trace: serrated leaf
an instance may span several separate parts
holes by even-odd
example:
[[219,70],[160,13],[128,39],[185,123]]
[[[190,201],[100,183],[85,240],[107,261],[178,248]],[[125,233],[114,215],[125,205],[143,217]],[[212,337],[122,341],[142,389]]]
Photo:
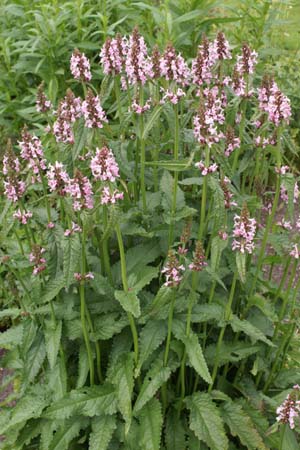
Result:
[[248,305],[249,307],[254,306],[261,310],[271,321],[276,321],[278,320],[277,313],[276,315],[274,304],[268,299],[264,297],[260,294],[256,294],[255,296],[251,297],[251,299],[249,299],[249,303]]
[[49,362],[50,368],[53,369],[55,365],[59,349],[61,337],[62,327],[62,321],[58,321],[57,320],[55,324],[52,320],[45,320],[45,341],[47,357]]
[[204,441],[211,450],[228,450],[228,440],[225,433],[223,422],[219,413],[219,409],[211,399],[208,393],[196,393],[189,397],[185,401],[190,412],[190,427],[200,441]]
[[95,330],[96,330],[91,338],[92,341],[101,340],[106,340],[110,339],[115,335],[120,333],[128,324],[128,317],[125,315],[120,316],[120,313],[106,313],[105,315],[97,316],[94,322]]
[[65,286],[65,282],[63,274],[60,275],[60,276],[54,279],[47,282],[46,287],[43,291],[41,297],[39,304],[41,304],[49,302],[55,298],[64,287]]
[[[222,342],[220,350],[219,367],[229,362],[237,362],[251,355],[256,353],[261,350],[261,345],[256,345],[241,341],[236,343],[232,342]],[[216,345],[214,344],[207,347],[205,351],[205,356],[211,366],[214,362],[216,353]]]
[[129,353],[121,356],[118,361],[114,368],[113,372],[113,376],[110,377],[112,382],[115,386],[117,395],[118,403],[118,408],[122,415],[126,423],[125,428],[125,434],[127,434],[130,427],[131,422],[132,418],[132,396],[134,384],[133,369],[134,365],[133,354]]
[[139,299],[135,293],[131,291],[127,291],[127,292],[119,290],[115,290],[115,297],[119,302],[125,311],[131,313],[134,317],[138,318],[141,314],[140,305]]
[[139,441],[141,446],[144,450],[160,450],[161,433],[162,429],[163,420],[160,401],[153,397],[139,412],[138,417],[140,424],[140,437]]
[[199,304],[195,305],[192,311],[192,315],[191,318],[192,322],[197,323],[201,323],[209,321],[221,321],[223,317],[224,313],[224,309],[221,305],[214,303],[210,303],[212,304]]
[[28,383],[32,382],[40,370],[45,359],[46,355],[46,351],[45,344],[42,332],[38,331],[38,332],[26,356],[24,368],[25,372],[25,381]]
[[274,347],[275,345],[257,328],[248,321],[246,320],[240,320],[237,316],[233,315],[230,321],[230,324],[234,332],[239,332],[241,331],[252,338],[255,342],[259,340],[264,342],[268,345]]
[[187,354],[190,362],[193,367],[196,371],[209,385],[212,381],[199,341],[197,335],[192,332],[191,331],[188,337],[186,335],[182,330],[182,328],[177,321],[173,321],[173,327],[172,329],[176,338],[180,340],[184,343]]
[[233,402],[226,402],[223,406],[222,404],[221,413],[225,423],[229,426],[232,436],[238,436],[243,446],[250,450],[266,450],[266,447],[263,442],[252,421],[240,405]]
[[170,288],[163,286],[162,286],[157,293],[150,306],[149,307],[149,313],[150,315],[154,315],[161,310],[162,307],[166,305],[170,301],[173,294],[173,290]]
[[211,268],[213,272],[217,272],[216,271],[219,266],[220,261],[222,252],[226,247],[228,243],[226,239],[225,241],[218,236],[216,236],[212,239],[211,250]]
[[89,450],[107,450],[109,444],[111,440],[113,433],[117,426],[116,423],[116,416],[112,415],[113,416],[105,416],[94,418],[92,421],[92,432],[90,433],[89,444]]
[[21,344],[23,339],[23,324],[19,324],[18,326],[12,327],[5,331],[0,333],[0,347],[2,347],[8,349],[12,349]]
[[75,232],[74,234],[63,240],[63,271],[64,281],[67,288],[70,284],[74,283],[74,274],[78,266],[80,258],[81,246],[79,237]]
[[[162,206],[166,212],[171,211],[172,211],[173,199],[173,194],[174,180],[170,173],[169,172],[165,170],[162,176],[160,184],[160,188],[163,194]],[[183,191],[178,187],[177,188],[176,205],[176,209],[179,210],[185,206],[185,202],[184,195]]]
[[165,321],[161,321],[149,320],[143,328],[140,334],[140,344],[139,349],[140,347],[139,359],[137,367],[137,373],[139,373],[141,369],[143,364],[148,358],[159,346],[165,338],[167,333],[167,327]]
[[77,389],[83,387],[86,381],[89,371],[88,361],[88,357],[86,349],[86,346],[82,344],[80,347],[79,351],[78,370],[78,376],[76,386]]
[[128,283],[130,287],[130,289],[134,291],[136,294],[152,281],[151,280],[157,277],[159,267],[146,266],[141,268],[141,270],[137,273],[130,274],[128,277]]
[[49,450],[68,450],[71,442],[79,433],[81,429],[86,427],[88,424],[88,420],[80,418],[73,418],[68,420],[56,431],[52,441],[49,447]]
[[137,415],[137,412],[141,410],[146,403],[153,398],[157,391],[169,378],[171,374],[171,369],[168,367],[164,367],[162,362],[163,361],[159,360],[154,362],[149,370],[145,376],[144,381],[141,387],[139,394],[135,403],[133,413]]
[[43,417],[58,420],[65,419],[77,414],[90,417],[97,415],[107,414],[110,415],[116,413],[116,400],[115,389],[109,384],[99,386],[87,387],[71,391],[67,396],[57,402],[54,403],[44,412]]
[[186,436],[185,430],[181,421],[178,416],[176,411],[168,412],[166,419],[165,438],[167,450],[182,450],[186,449],[186,439],[185,434]]

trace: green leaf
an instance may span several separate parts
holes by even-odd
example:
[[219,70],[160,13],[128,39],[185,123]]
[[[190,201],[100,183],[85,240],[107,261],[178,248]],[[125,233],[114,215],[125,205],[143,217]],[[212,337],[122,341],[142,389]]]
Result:
[[143,450],[160,450],[161,433],[162,429],[163,420],[160,401],[153,397],[139,412],[138,417],[140,424],[140,440],[139,438],[140,445]]
[[[220,352],[219,367],[229,362],[237,362],[251,355],[256,353],[261,350],[261,345],[256,345],[246,342],[240,341],[235,343],[233,342],[222,342]],[[205,352],[205,356],[211,366],[214,362],[216,353],[216,345],[214,344],[207,347]]]
[[140,291],[147,285],[151,282],[151,280],[157,277],[159,267],[146,266],[141,268],[141,269],[138,273],[136,272],[128,276],[128,283],[130,287],[130,289],[134,291],[136,294]]
[[[162,176],[160,184],[161,191],[163,192],[163,196],[162,205],[165,211],[172,211],[173,197],[173,192],[174,180],[170,173],[169,172],[165,170]],[[179,210],[185,206],[185,202],[184,195],[183,191],[178,187],[177,186],[176,208],[177,209]]]
[[225,433],[223,422],[220,416],[219,409],[211,399],[208,393],[196,393],[189,397],[185,401],[190,412],[190,427],[200,441],[204,441],[211,450],[228,450],[228,440]]
[[157,105],[153,110],[148,120],[145,125],[144,130],[142,137],[143,140],[145,140],[158,119],[160,115],[162,109],[162,105]]
[[177,412],[173,409],[170,413],[169,410],[166,419],[165,438],[167,450],[181,450],[186,449],[186,443],[185,430],[181,421],[178,417]]
[[164,306],[169,303],[173,294],[173,290],[170,288],[163,286],[158,290],[158,291],[150,306],[149,307],[149,314],[153,316],[157,314],[162,308]]
[[[21,314],[22,310],[18,308],[8,308],[10,309],[5,309],[1,311],[0,312],[0,319],[7,317],[10,317],[14,319],[17,317],[19,317]],[[3,333],[0,333],[0,337],[1,335]],[[12,329],[11,327],[10,329]]]
[[230,321],[230,324],[234,332],[239,332],[241,331],[252,338],[255,342],[259,340],[264,342],[268,345],[274,347],[275,345],[256,327],[246,320],[240,320],[237,316],[233,315]]
[[80,259],[81,246],[79,236],[75,233],[68,237],[63,239],[63,270],[64,282],[67,288],[74,282],[74,274],[78,266]]
[[227,240],[225,241],[218,236],[216,236],[212,239],[211,252],[211,268],[213,272],[217,272],[216,271],[219,266],[222,252],[227,246],[228,242]]
[[159,167],[170,171],[178,172],[183,171],[188,169],[192,164],[194,153],[192,153],[190,157],[185,159],[179,160],[168,160],[152,161],[146,162],[146,165]]
[[69,450],[71,441],[77,436],[82,428],[86,428],[88,424],[88,419],[76,418],[76,417],[66,421],[55,433],[54,437],[50,445],[49,450]]
[[196,371],[209,385],[212,381],[199,341],[197,335],[190,331],[190,335],[187,337],[180,326],[177,326],[178,322],[174,320],[173,323],[173,330],[175,337],[183,342],[190,362],[193,367]]
[[256,307],[272,321],[276,321],[278,320],[277,313],[276,315],[274,304],[267,298],[263,297],[263,295],[259,294],[255,294],[255,296],[254,296],[249,299],[249,303],[248,305],[249,307],[254,306]]
[[8,349],[12,349],[21,344],[23,339],[23,326],[24,325],[20,324],[18,326],[12,327],[5,331],[0,333],[0,347],[2,347]]
[[112,415],[113,416],[107,416],[97,417],[92,420],[92,432],[90,433],[89,444],[89,450],[107,450],[109,444],[111,440],[113,433],[116,428],[116,416]]
[[115,290],[115,297],[119,302],[125,311],[131,313],[134,317],[138,318],[141,314],[140,305],[139,299],[135,293],[130,291],[127,292],[119,290]]
[[45,344],[42,332],[39,330],[26,356],[24,369],[25,373],[24,377],[26,382],[28,383],[32,382],[38,373],[41,368],[46,356]]
[[211,190],[212,190],[213,202],[214,207],[212,213],[213,218],[214,222],[214,229],[216,230],[221,229],[225,222],[226,222],[225,217],[225,215],[224,194],[219,182],[214,176],[210,176],[208,179],[208,184]]
[[47,282],[46,287],[42,293],[41,299],[39,303],[41,304],[49,302],[55,298],[64,287],[65,285],[65,280],[63,274],[60,275],[60,276],[54,279]]
[[167,326],[165,321],[149,320],[143,328],[140,334],[140,346],[139,359],[136,370],[138,375],[143,364],[148,358],[159,346],[165,338],[167,334]]
[[150,369],[145,376],[144,381],[141,387],[139,394],[135,403],[133,413],[135,414],[142,409],[145,404],[154,397],[157,391],[169,378],[171,374],[171,368],[163,366],[163,362],[160,360],[156,360],[152,365]]
[[236,264],[239,276],[242,283],[245,283],[246,281],[246,256],[245,254],[238,251],[236,253]]
[[45,340],[47,357],[50,365],[50,368],[53,369],[55,365],[60,345],[61,336],[62,328],[62,321],[58,321],[55,323],[51,320],[45,320]]
[[209,321],[218,321],[218,322],[222,320],[224,313],[224,309],[221,305],[214,303],[210,303],[212,304],[199,304],[195,305],[192,311],[192,314],[191,318],[192,322],[197,323],[201,323]]
[[250,450],[266,450],[266,447],[263,442],[261,437],[255,428],[254,424],[250,418],[239,404],[232,402],[226,402],[223,406],[222,404],[221,412],[223,419],[230,429],[232,436],[238,436],[240,440],[242,445],[246,447]]
[[125,315],[120,316],[120,313],[107,313],[100,316],[95,317],[95,331],[91,337],[91,340],[95,341],[98,340],[106,340],[110,339],[115,335],[120,333],[128,324],[128,317]]
[[91,417],[98,415],[106,414],[110,415],[116,413],[116,400],[115,389],[110,384],[106,384],[99,386],[87,387],[71,391],[69,394],[62,399],[54,403],[45,411],[44,416],[46,418],[58,420],[66,419],[76,414]]
[[79,351],[78,372],[78,376],[76,386],[77,389],[83,387],[86,381],[89,371],[88,361],[88,357],[86,349],[86,346],[82,344],[80,347]]
[[129,353],[121,356],[118,361],[114,368],[114,374],[111,378],[111,382],[115,385],[117,394],[118,403],[118,407],[126,423],[125,428],[125,434],[127,434],[129,430],[131,424],[132,416],[132,396],[134,384],[133,369],[134,365],[133,354]]

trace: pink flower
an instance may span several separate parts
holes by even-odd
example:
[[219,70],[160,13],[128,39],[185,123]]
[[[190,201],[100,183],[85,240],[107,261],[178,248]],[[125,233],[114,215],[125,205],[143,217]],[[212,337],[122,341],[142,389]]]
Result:
[[195,252],[193,254],[193,260],[191,264],[189,264],[189,269],[193,271],[202,271],[205,266],[207,266],[207,262],[205,260],[205,255],[201,241],[197,241],[196,244]]
[[293,250],[290,250],[292,251],[288,254],[296,259],[299,259],[299,252],[298,245],[296,244],[293,245]]
[[147,52],[147,47],[145,43],[144,39],[139,33],[136,26],[133,31],[132,35],[129,36],[129,40],[125,48],[126,57],[125,58],[125,69],[127,76],[129,84],[135,85],[140,82],[143,86],[146,83],[147,79],[151,79],[154,75],[153,70],[152,60],[148,57]]
[[22,212],[19,208],[13,215],[13,217],[19,221],[19,222],[23,224],[27,224],[28,220],[28,219],[32,217],[32,212],[28,211]]
[[57,119],[53,125],[53,132],[55,136],[57,142],[62,142],[66,144],[71,143],[69,144],[74,144],[74,137],[71,125],[78,119],[82,116],[81,99],[78,97],[76,98],[72,91],[68,88],[67,94],[62,101],[60,101],[57,112]]
[[21,137],[22,137],[22,141],[19,141],[19,145],[21,149],[20,157],[28,162],[28,166],[33,172],[34,174],[33,183],[36,179],[41,182],[40,176],[40,172],[46,169],[46,160],[45,160],[41,142],[39,138],[35,136],[31,136],[28,132],[26,127],[24,127]]
[[23,195],[26,189],[25,181],[20,180],[17,176],[20,172],[20,162],[14,153],[12,146],[10,141],[9,141],[6,152],[3,159],[3,174],[5,175],[4,180],[4,193],[8,199],[14,202],[18,201]]
[[116,200],[122,200],[124,196],[123,192],[121,192],[116,189],[113,191],[111,191],[109,187],[105,186],[102,191],[101,198],[101,204],[114,204],[118,201]]
[[205,166],[205,165],[202,160],[196,163],[195,162],[195,167],[199,169],[200,170],[202,175],[205,176],[210,173],[217,171],[218,167],[216,163],[211,164],[213,165]]
[[64,233],[64,236],[68,237],[69,236],[76,232],[82,232],[82,231],[81,227],[74,222],[72,220],[72,227],[71,229],[67,229]]
[[143,106],[137,103],[137,100],[133,100],[132,105],[131,103],[131,108],[129,108],[130,111],[130,109],[137,114],[142,114],[151,109],[151,98],[149,98]]
[[254,68],[257,63],[257,57],[258,55],[256,51],[251,51],[250,47],[246,44],[244,44],[242,48],[242,55],[238,56],[237,59],[237,63],[236,67],[238,72],[242,74],[253,74],[254,72]]
[[82,103],[82,112],[85,119],[85,126],[88,128],[103,128],[103,123],[107,123],[108,121],[105,113],[101,106],[100,101],[98,96],[94,96],[91,90],[89,88],[88,90],[86,98]]
[[229,209],[230,208],[236,206],[237,206],[237,203],[236,202],[231,200],[233,198],[233,194],[230,191],[229,187],[231,183],[228,177],[225,176],[221,181],[220,183],[224,194],[224,202],[225,208]]
[[81,172],[77,170],[74,178],[70,179],[65,189],[66,193],[68,193],[73,199],[73,205],[74,211],[79,211],[83,209],[92,209],[94,205],[92,187],[90,182],[86,176],[83,176]]
[[36,106],[36,110],[43,113],[47,112],[52,108],[52,104],[50,100],[48,100],[44,92],[44,82],[42,82],[39,86],[37,91]]
[[252,253],[254,249],[254,242],[253,242],[256,230],[256,220],[253,218],[249,218],[249,214],[248,210],[245,205],[242,210],[241,216],[235,215],[234,218],[234,227],[233,234],[234,238],[232,245],[232,250],[237,250],[243,253]]
[[177,55],[175,50],[172,44],[168,44],[161,58],[160,63],[160,68],[161,76],[165,76],[166,80],[172,81],[173,80],[180,84],[184,86],[188,84],[190,77],[190,72],[187,64],[181,54]]
[[299,386],[295,384],[292,391],[286,398],[282,404],[276,409],[277,416],[276,420],[283,424],[288,424],[291,429],[295,429],[295,419],[297,418],[299,422],[300,410],[300,401],[298,400],[299,396]]
[[49,229],[53,229],[55,226],[56,225],[52,222],[50,222],[47,224],[47,228]]
[[77,49],[75,49],[71,57],[70,64],[70,69],[73,76],[76,80],[82,80],[86,82],[90,81],[92,77],[91,74],[90,67],[90,63],[87,57]]
[[92,272],[89,272],[84,275],[83,275],[80,273],[76,272],[75,274],[74,272],[74,277],[76,280],[81,282],[82,281],[90,280],[94,279],[94,276]]
[[226,157],[229,157],[232,152],[236,149],[240,147],[240,139],[239,137],[235,137],[233,128],[229,126],[227,129],[226,133],[225,152],[224,152]]
[[232,58],[229,46],[229,44],[225,37],[224,33],[220,32],[219,32],[214,42],[210,43],[209,48],[209,54],[210,64],[214,64],[219,60],[231,59]]
[[66,195],[66,186],[68,185],[69,181],[69,176],[64,168],[63,164],[57,161],[53,165],[49,164],[48,169],[46,176],[48,180],[48,184],[51,192],[52,192],[56,191],[59,195],[63,196]]
[[275,172],[278,174],[284,175],[285,174],[290,170],[289,166],[282,166],[280,168],[276,167],[275,168]]
[[35,244],[32,248],[32,250],[29,256],[29,261],[34,264],[33,273],[33,275],[37,275],[43,271],[46,270],[46,259],[42,256],[45,251],[46,251],[45,248],[44,248],[39,245]]
[[112,150],[105,146],[100,149],[96,147],[96,154],[91,160],[90,166],[92,173],[96,180],[107,181],[114,182],[119,176],[119,168],[117,163],[112,152]]
[[276,125],[274,126],[278,126],[284,121],[288,123],[291,116],[291,112],[290,101],[279,89],[275,81],[268,77],[264,77],[261,88],[258,89],[259,95],[259,105],[260,109],[268,114],[268,119]]
[[163,96],[161,100],[160,99],[160,104],[165,104],[167,100],[168,101],[169,101],[173,104],[177,104],[181,98],[185,96],[186,95],[184,91],[180,88],[178,88],[174,93],[173,91],[169,89],[165,90],[163,89],[165,88],[161,87],[160,90],[163,94]]
[[196,58],[192,62],[192,68],[191,72],[193,79],[193,83],[201,87],[204,83],[208,83],[211,81],[212,77],[211,69],[213,64],[212,60],[210,59],[209,48],[209,42],[204,35],[201,45],[198,46],[198,50]]
[[126,48],[126,41],[118,33],[114,39],[108,38],[105,42],[101,50],[100,56],[101,62],[103,69],[104,74],[108,75],[111,74],[117,74],[121,73],[123,69],[125,56],[124,51],[125,46]]
[[161,272],[161,273],[165,274],[166,280],[166,281],[163,286],[171,287],[175,287],[179,285],[182,279],[182,273],[185,269],[184,265],[180,265],[174,251],[170,250],[168,254],[167,262],[165,266],[163,268]]

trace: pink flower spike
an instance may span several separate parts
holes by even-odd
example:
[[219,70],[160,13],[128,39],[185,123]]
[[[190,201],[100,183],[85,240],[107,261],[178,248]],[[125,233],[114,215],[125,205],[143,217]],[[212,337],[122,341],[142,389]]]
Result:
[[76,80],[81,80],[85,82],[91,81],[92,76],[91,75],[90,67],[90,63],[87,57],[77,49],[75,49],[71,57],[70,64],[70,69],[73,76]]

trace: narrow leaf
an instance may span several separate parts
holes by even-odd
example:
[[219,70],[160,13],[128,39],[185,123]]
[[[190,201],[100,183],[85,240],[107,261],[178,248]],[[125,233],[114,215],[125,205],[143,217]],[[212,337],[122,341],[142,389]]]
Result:
[[145,450],[160,450],[161,433],[163,421],[160,401],[153,397],[140,411],[138,417],[140,424],[140,438],[139,440],[141,448]]

